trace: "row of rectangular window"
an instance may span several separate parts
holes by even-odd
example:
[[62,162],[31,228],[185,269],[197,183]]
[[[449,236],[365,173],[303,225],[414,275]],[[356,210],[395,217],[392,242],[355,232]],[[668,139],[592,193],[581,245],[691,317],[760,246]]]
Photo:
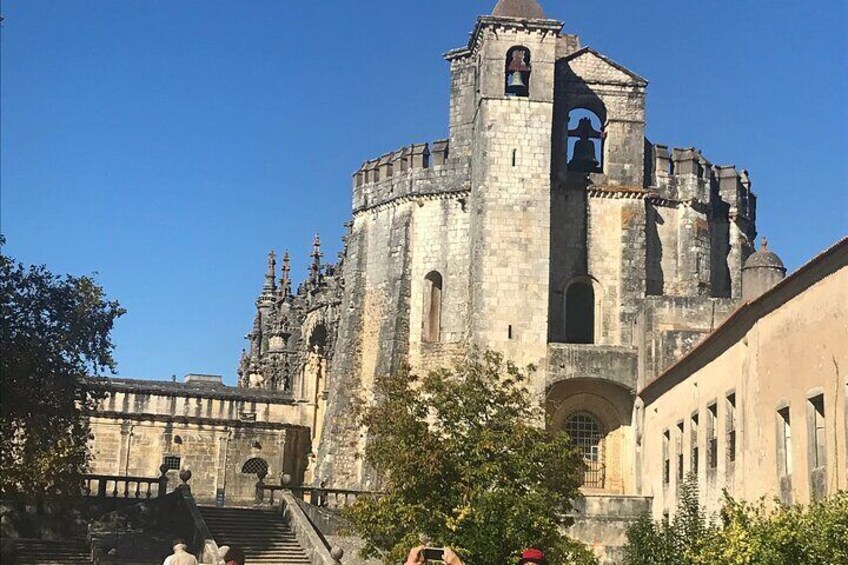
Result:
[[[827,457],[825,403],[824,394],[809,397],[807,404],[808,456],[812,498],[816,499],[826,495],[826,479]],[[779,408],[776,413],[777,419],[777,441],[776,452],[778,477],[781,485],[789,484],[791,489],[791,478],[793,469],[792,426],[790,410],[788,405]],[[729,393],[726,398],[725,434],[727,439],[726,452],[728,468],[735,463],[737,444],[736,413],[736,393]],[[717,469],[719,445],[717,430],[718,411],[716,401],[707,405],[706,433],[707,437],[707,469]],[[689,421],[690,444],[690,471],[697,476],[699,466],[699,431],[700,423],[699,412],[694,412]],[[676,477],[679,483],[684,479],[684,454],[683,450],[684,422],[680,421],[676,426],[677,430],[675,449]],[[663,481],[666,485],[670,482],[671,462],[669,450],[671,441],[670,430],[663,430]]]
[[[707,437],[707,469],[716,469],[718,465],[719,442],[718,433],[718,406],[716,402],[712,402],[707,407],[706,433]],[[726,452],[728,467],[736,461],[736,395],[734,391],[728,394],[725,400],[726,405],[725,416],[725,432],[727,440],[727,448]],[[691,415],[689,423],[690,447],[690,471],[697,476],[700,460],[699,440],[700,414],[696,412]],[[679,421],[676,426],[677,432],[675,440],[676,474],[678,482],[682,481],[684,476],[684,463],[683,440],[685,432],[684,427],[684,421]],[[671,438],[669,430],[665,430],[663,440],[663,456],[664,466],[663,479],[664,483],[670,482],[670,458],[669,449]]]

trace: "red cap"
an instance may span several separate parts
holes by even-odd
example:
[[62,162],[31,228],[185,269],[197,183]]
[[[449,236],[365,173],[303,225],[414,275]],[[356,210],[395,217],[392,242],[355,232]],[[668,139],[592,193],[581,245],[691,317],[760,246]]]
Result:
[[544,553],[540,550],[536,548],[530,548],[523,551],[521,559],[519,561],[518,565],[522,565],[526,563],[533,563],[543,565],[547,565],[547,562]]

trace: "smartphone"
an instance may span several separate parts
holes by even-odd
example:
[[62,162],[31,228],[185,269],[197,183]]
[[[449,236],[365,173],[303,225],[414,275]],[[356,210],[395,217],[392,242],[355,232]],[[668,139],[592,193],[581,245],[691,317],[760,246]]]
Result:
[[432,548],[429,547],[422,549],[421,554],[425,561],[443,561],[444,552],[444,548]]

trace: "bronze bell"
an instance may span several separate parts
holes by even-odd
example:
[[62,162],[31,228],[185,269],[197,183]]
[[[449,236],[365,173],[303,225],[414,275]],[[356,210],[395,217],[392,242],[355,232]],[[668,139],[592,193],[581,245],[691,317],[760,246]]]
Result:
[[509,75],[508,82],[508,88],[511,89],[520,90],[526,88],[521,72],[513,72]]
[[572,159],[568,165],[568,170],[583,172],[597,172],[599,165],[595,152],[595,144],[589,139],[584,138],[576,141],[574,148],[574,154]]

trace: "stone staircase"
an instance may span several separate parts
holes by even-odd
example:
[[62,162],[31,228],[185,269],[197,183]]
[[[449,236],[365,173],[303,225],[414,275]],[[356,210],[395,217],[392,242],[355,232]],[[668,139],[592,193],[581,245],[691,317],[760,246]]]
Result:
[[90,553],[87,544],[82,540],[55,541],[32,539],[15,539],[12,543],[14,551],[16,565],[91,565]]
[[311,560],[284,519],[278,511],[257,509],[210,507],[199,507],[213,538],[218,546],[238,546],[243,549],[247,562],[251,565],[311,565]]

